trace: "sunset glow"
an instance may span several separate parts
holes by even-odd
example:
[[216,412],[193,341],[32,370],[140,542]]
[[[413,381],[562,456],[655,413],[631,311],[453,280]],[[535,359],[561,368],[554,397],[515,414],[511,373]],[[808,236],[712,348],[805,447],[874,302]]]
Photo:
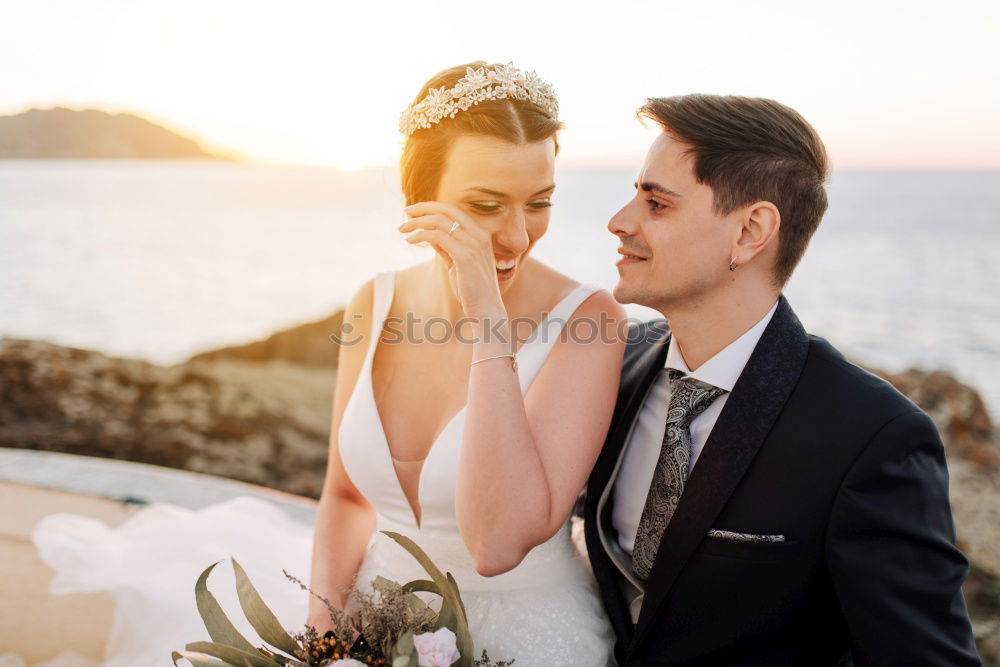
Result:
[[633,116],[645,96],[703,92],[772,96],[798,109],[821,131],[838,167],[1000,168],[1000,76],[1000,4],[962,0],[948,4],[947,14],[924,2],[840,3],[836,9],[820,9],[793,2],[735,3],[706,6],[637,2],[605,4],[598,13],[544,3],[350,3],[288,2],[278,6],[221,0],[213,3],[107,0],[95,3],[23,3],[5,10],[0,56],[7,64],[0,92],[0,114],[56,105],[137,113],[217,148],[257,161],[328,165],[348,169],[395,163],[400,148],[397,119],[425,79],[442,68],[473,59],[508,61],[539,72],[559,92],[565,124],[563,161],[578,165],[631,165],[640,160],[649,136]]

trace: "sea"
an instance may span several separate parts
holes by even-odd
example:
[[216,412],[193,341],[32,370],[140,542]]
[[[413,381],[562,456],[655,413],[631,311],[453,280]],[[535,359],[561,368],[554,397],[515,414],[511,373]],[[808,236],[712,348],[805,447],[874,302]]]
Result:
[[[215,161],[0,160],[0,336],[34,338],[172,365],[199,351],[265,337],[273,331],[327,316],[340,307],[364,281],[378,271],[401,268],[431,257],[432,249],[410,247],[395,228],[404,219],[396,172],[389,168],[350,172],[318,167],[273,166]],[[831,206],[785,293],[808,330],[826,338],[857,362],[891,371],[914,367],[946,370],[981,391],[993,417],[1000,417],[1000,172],[836,170],[829,184]],[[607,221],[632,195],[635,169],[559,168],[550,229],[533,251],[537,257],[576,279],[610,288],[616,283],[616,239],[607,231]],[[629,316],[646,319],[657,313],[630,305]]]

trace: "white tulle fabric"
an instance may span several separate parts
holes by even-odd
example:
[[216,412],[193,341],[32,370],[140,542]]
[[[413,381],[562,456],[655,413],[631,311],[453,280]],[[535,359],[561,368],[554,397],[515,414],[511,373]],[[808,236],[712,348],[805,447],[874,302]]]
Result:
[[[183,649],[187,642],[210,640],[195,604],[194,585],[202,570],[220,559],[207,584],[242,634],[254,644],[263,645],[241,612],[229,557],[237,559],[285,628],[300,630],[309,610],[307,594],[283,576],[282,568],[306,582],[309,578],[313,527],[297,521],[273,504],[247,495],[194,510],[161,503],[141,508],[114,529],[93,518],[63,512],[46,516],[33,528],[32,539],[42,560],[56,571],[49,588],[53,595],[107,591],[117,603],[101,666],[108,667],[161,667],[171,664],[170,651]],[[51,667],[93,667],[94,663],[69,652],[51,662]]]
[[[477,652],[485,648],[493,659],[516,659],[516,667],[602,667],[612,663],[613,633],[604,613],[592,575],[572,543],[569,522],[551,539],[533,549],[514,570],[495,577],[479,576],[458,531],[454,502],[465,410],[460,410],[439,434],[422,466],[418,491],[421,519],[419,526],[400,486],[374,400],[370,373],[375,347],[370,344],[358,381],[347,405],[338,435],[342,460],[350,478],[377,510],[377,529],[358,575],[358,583],[368,583],[378,575],[402,582],[427,576],[407,553],[380,531],[394,531],[408,536],[421,546],[441,569],[453,573],[461,590]],[[579,285],[552,310],[517,352],[519,379],[522,393],[526,393],[569,317],[583,301],[598,288],[592,285]],[[394,290],[394,273],[376,275],[374,288],[373,331],[379,330],[389,311]]]

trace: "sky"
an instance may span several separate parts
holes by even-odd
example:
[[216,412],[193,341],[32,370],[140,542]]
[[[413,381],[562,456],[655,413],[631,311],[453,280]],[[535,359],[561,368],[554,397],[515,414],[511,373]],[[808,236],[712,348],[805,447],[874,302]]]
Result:
[[397,119],[427,78],[445,67],[479,59],[533,69],[556,88],[566,129],[561,138],[563,165],[632,166],[641,161],[655,128],[642,128],[634,112],[646,97],[700,92],[771,97],[797,109],[817,128],[827,145],[835,168],[1000,169],[1000,2],[975,0],[812,3],[770,0],[755,2],[586,1],[566,2],[305,1],[259,2],[248,0],[44,0],[33,2],[0,1],[0,115],[56,106],[136,113],[193,137],[209,148],[231,151],[251,161],[324,165],[348,170],[396,163],[401,145]]

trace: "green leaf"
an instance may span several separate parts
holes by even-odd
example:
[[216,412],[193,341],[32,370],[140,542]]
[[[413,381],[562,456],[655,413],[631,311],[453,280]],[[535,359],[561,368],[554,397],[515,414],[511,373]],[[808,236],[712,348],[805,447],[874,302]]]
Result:
[[267,606],[251,582],[244,569],[235,559],[231,557],[235,575],[238,596],[243,611],[253,628],[263,640],[272,646],[293,656],[301,649],[298,643],[287,633],[271,610]]
[[230,664],[206,654],[190,651],[171,651],[172,663],[176,666],[179,659],[185,659],[191,662],[194,667],[225,667]]
[[257,649],[244,638],[230,621],[212,593],[207,589],[207,579],[213,568],[221,561],[217,561],[205,569],[198,578],[195,588],[196,600],[199,613],[213,642],[229,646],[242,651],[256,653]]
[[459,588],[457,582],[451,573],[447,572],[446,574],[448,581],[455,593],[455,595],[458,599],[461,606],[462,615],[467,619],[467,614],[464,606],[464,602],[461,597]]
[[417,592],[429,592],[443,597],[437,585],[433,581],[425,580],[414,580],[403,585],[402,588],[404,593]]
[[412,631],[408,631],[401,636],[393,648],[392,655],[393,659],[391,663],[393,667],[418,667],[419,660],[413,639],[414,635]]
[[374,589],[381,594],[391,593],[401,588],[400,584],[381,576],[376,576],[372,583]]
[[[439,595],[442,599],[442,604],[434,626],[435,630],[446,627],[455,632],[457,637],[457,631],[459,620],[459,616],[452,608],[445,596],[441,593],[441,589],[435,582],[426,580],[414,580],[404,585],[403,590],[409,592],[427,592]],[[450,583],[454,581],[449,572],[447,584],[457,593],[457,586],[452,587]],[[464,606],[462,610],[464,616]]]
[[407,593],[404,597],[408,607],[415,615],[422,615],[429,609],[429,605],[426,603],[414,593]]
[[414,640],[413,642],[414,634],[412,631],[408,631],[402,635],[401,635],[394,648],[394,653],[397,655],[410,655],[415,649]]
[[403,585],[402,590],[407,594],[406,599],[411,609],[417,613],[422,612],[428,605],[413,593],[417,592],[423,592],[435,594],[442,599],[441,609],[437,614],[436,629],[445,624],[454,631],[457,619],[456,615],[450,611],[448,602],[441,593],[440,589],[433,581],[425,580],[415,580]]
[[473,653],[474,647],[471,635],[469,631],[467,618],[457,585],[453,585],[454,579],[445,576],[420,547],[411,539],[398,533],[387,531],[381,531],[386,535],[398,543],[412,555],[430,576],[443,600],[441,614],[454,613],[456,627],[451,629],[455,632],[457,639],[457,647],[461,655],[456,664],[460,667],[473,667]]
[[275,662],[264,657],[255,649],[250,653],[228,645],[215,642],[195,642],[186,644],[185,648],[190,651],[197,651],[223,660],[228,664],[237,667],[274,667]]
[[434,626],[435,630],[446,627],[454,632],[458,635],[457,630],[459,619],[458,615],[453,610],[451,606],[447,604],[443,604],[441,610],[438,615],[437,620]]

